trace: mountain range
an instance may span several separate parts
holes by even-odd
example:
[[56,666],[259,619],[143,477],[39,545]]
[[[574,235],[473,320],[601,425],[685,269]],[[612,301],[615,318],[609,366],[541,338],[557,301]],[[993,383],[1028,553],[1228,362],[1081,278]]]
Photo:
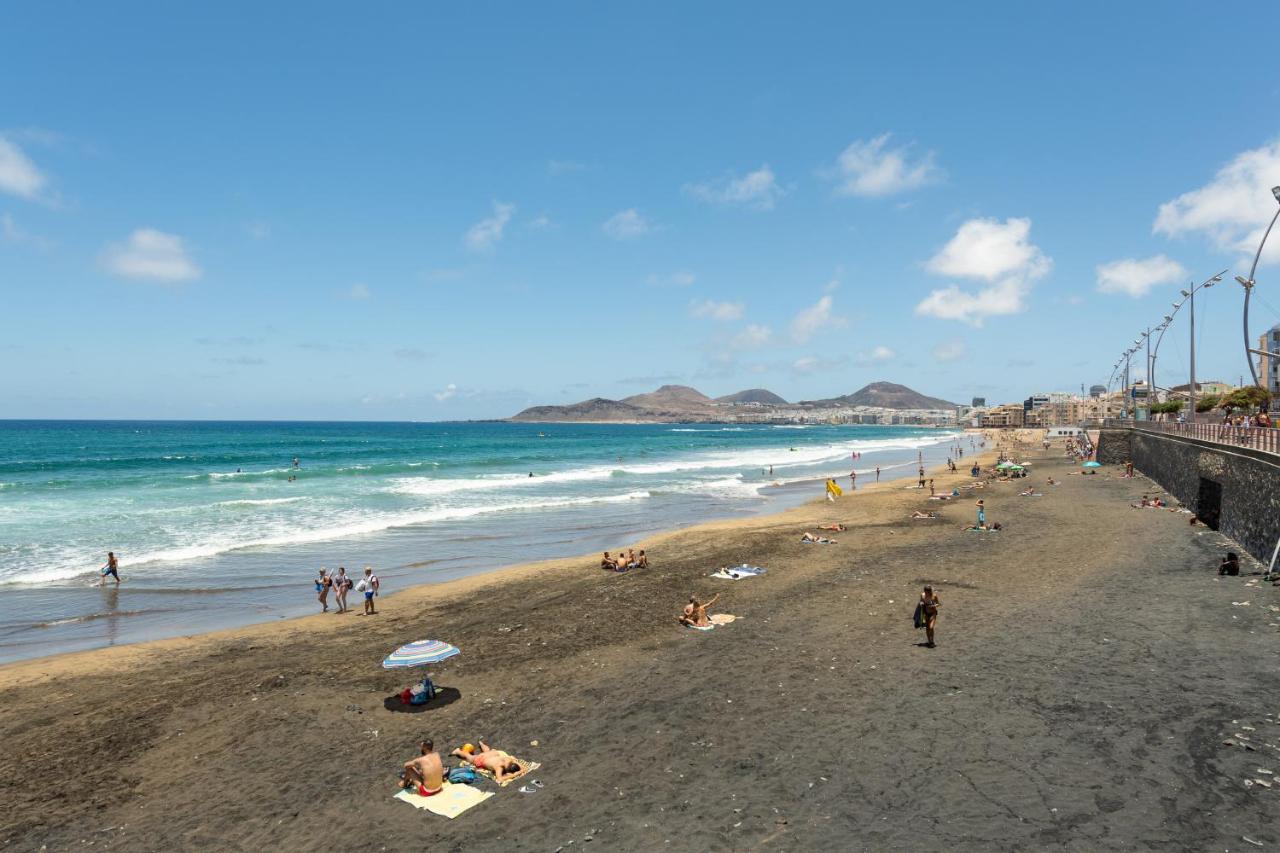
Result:
[[567,405],[546,405],[527,408],[509,419],[520,422],[710,422],[726,420],[731,416],[738,420],[767,419],[774,414],[798,415],[807,411],[839,408],[868,407],[897,410],[935,410],[954,409],[955,403],[923,395],[905,386],[887,382],[874,382],[851,394],[819,400],[788,403],[784,398],[765,389],[750,389],[713,399],[691,387],[679,385],[665,385],[651,392],[634,395],[618,400],[595,398]]

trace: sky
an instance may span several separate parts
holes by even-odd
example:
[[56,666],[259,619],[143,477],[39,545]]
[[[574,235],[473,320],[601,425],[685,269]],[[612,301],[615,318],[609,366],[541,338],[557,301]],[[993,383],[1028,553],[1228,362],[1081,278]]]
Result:
[[[44,2],[9,7],[0,39],[0,418],[114,418],[444,420],[509,416],[529,405],[622,397],[676,382],[715,396],[763,386],[793,401],[837,396],[882,379],[961,403],[980,395],[992,403],[1107,382],[1122,352],[1168,313],[1180,287],[1229,271],[1196,299],[1197,377],[1235,382],[1245,375],[1239,284],[1276,205],[1269,188],[1280,183],[1280,75],[1271,36],[1280,24],[1280,4],[938,4],[926,14],[911,4],[729,3],[214,4]],[[1280,320],[1280,234],[1266,248],[1251,309],[1252,336]],[[1190,310],[1180,310],[1160,347],[1156,384],[1187,382]]]

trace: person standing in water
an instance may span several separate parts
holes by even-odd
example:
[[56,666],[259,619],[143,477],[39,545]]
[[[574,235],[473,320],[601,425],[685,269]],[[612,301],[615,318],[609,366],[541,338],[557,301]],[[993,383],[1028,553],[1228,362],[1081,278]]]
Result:
[[121,584],[118,572],[118,560],[113,552],[108,552],[107,558],[107,562],[100,570],[101,574],[99,586],[105,584],[106,578],[109,575],[113,576],[117,585]]
[[923,589],[920,598],[921,613],[927,638],[926,647],[935,649],[935,629],[939,610],[941,603],[939,596],[934,592],[931,586],[926,585]]

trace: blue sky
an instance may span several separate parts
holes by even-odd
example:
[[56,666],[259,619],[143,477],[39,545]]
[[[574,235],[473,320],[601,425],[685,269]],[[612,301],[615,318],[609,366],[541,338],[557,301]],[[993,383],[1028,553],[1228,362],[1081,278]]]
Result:
[[[223,3],[203,10],[148,4],[46,3],[10,9],[0,41],[0,304],[7,331],[0,345],[0,417],[443,419],[506,416],[527,405],[629,395],[672,381],[715,395],[764,386],[794,400],[833,396],[882,378],[953,400],[1009,400],[1106,381],[1117,356],[1145,325],[1159,323],[1178,287],[1226,269],[1243,275],[1280,183],[1280,85],[1271,37],[1280,21],[1275,4],[1212,10],[1202,4],[949,4],[928,11],[830,4],[429,4],[370,6]],[[1235,381],[1246,369],[1240,341],[1241,290],[1231,279],[1197,299],[1198,376]],[[1279,239],[1258,277],[1254,333],[1280,320]],[[1158,382],[1184,381],[1189,340],[1184,310],[1162,346]]]

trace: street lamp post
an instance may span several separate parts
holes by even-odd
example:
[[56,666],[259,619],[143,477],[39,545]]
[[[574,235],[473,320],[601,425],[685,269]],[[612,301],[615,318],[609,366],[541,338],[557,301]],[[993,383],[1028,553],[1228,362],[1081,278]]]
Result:
[[[1265,231],[1260,242],[1252,264],[1248,280],[1236,275],[1236,279],[1245,289],[1245,298],[1243,314],[1243,332],[1246,361],[1249,367],[1255,385],[1263,387],[1260,382],[1252,358],[1252,349],[1250,344],[1248,314],[1251,292],[1255,284],[1256,269],[1263,249],[1270,233],[1280,215],[1280,207],[1276,212]],[[1274,198],[1280,204],[1280,186],[1274,186],[1271,190]]]

